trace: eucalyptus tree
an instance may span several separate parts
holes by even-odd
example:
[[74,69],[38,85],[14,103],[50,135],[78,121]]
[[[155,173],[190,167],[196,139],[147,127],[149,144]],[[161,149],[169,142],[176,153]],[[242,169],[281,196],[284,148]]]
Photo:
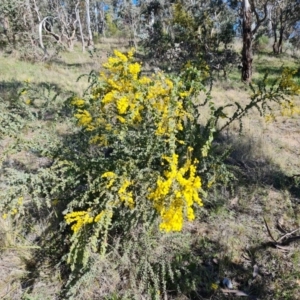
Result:
[[260,27],[268,20],[269,12],[269,5],[270,0],[228,0],[228,5],[235,11],[237,16],[240,20],[242,39],[243,44],[242,51],[242,56],[241,60],[242,64],[241,73],[241,80],[247,83],[251,82],[252,78],[253,47],[253,40]]
[[108,2],[98,1],[93,1],[91,4],[91,12],[92,10],[91,19],[91,27],[92,31],[96,34],[103,34],[105,37],[106,21],[106,13],[108,9]]
[[252,52],[253,40],[259,29],[263,27],[268,30],[270,36],[274,36],[273,52],[277,54],[282,52],[282,45],[284,38],[288,38],[292,32],[300,18],[300,1],[298,0],[293,1],[287,0],[266,0],[262,1],[258,0],[231,0],[230,3],[240,15],[242,28],[243,45],[242,54],[242,72],[241,77],[243,82],[251,82],[252,74],[252,66],[253,54]]
[[41,12],[46,6],[42,4],[40,9],[37,5],[36,0],[0,0],[0,45],[8,51],[17,51],[22,58],[33,60],[39,59],[42,53],[39,48],[38,37],[38,24],[40,20]]
[[287,0],[274,0],[269,4],[270,10],[270,21],[274,38],[273,49],[273,53],[278,54],[282,52],[282,47],[284,39],[287,39],[293,32],[295,27],[300,19],[300,0],[293,1]]
[[85,4],[86,20],[86,25],[88,37],[88,46],[93,46],[94,42],[93,41],[93,36],[91,28],[91,24],[90,9],[90,0],[85,0]]
[[242,80],[246,82],[250,82],[252,77],[252,63],[253,59],[252,46],[253,32],[251,28],[252,24],[252,13],[251,6],[249,2],[249,0],[243,0],[242,7],[242,32],[243,38],[242,59]]
[[169,69],[178,68],[188,61],[192,61],[200,66],[208,65],[212,70],[223,71],[225,77],[227,73],[225,70],[229,64],[236,60],[237,56],[229,46],[235,36],[234,27],[235,19],[234,12],[224,0],[198,0],[178,1],[165,0],[157,1],[142,1],[143,8],[142,12],[147,30],[147,34],[143,44],[150,58],[156,61],[160,66],[164,66]]
[[[24,39],[29,38],[29,33],[32,29],[32,18],[28,18],[28,12],[32,13],[28,1],[25,2],[21,0],[2,0],[0,3],[0,35],[1,43],[10,47],[16,50],[20,44]],[[30,19],[30,22],[26,21],[26,20]]]
[[[242,53],[242,72],[241,77],[242,81],[249,83],[252,79],[252,69],[253,53],[252,49],[253,43],[253,39],[259,28],[268,20],[270,5],[270,0],[261,1],[255,0],[242,0],[242,11],[241,9],[242,25],[243,46]],[[255,18],[252,18],[254,14]]]

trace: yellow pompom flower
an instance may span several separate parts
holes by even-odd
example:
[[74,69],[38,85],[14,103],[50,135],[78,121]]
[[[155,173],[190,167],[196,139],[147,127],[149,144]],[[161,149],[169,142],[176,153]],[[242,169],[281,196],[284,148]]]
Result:
[[107,104],[113,102],[113,101],[117,94],[117,91],[110,91],[112,92],[108,92],[107,95],[106,93],[102,100],[102,102],[103,104]]
[[94,218],[94,222],[99,222],[104,215],[105,213],[105,211],[100,212],[97,216],[96,214],[96,217]]
[[18,203],[17,201],[18,205],[22,205],[23,203],[23,198],[24,200],[23,196],[22,196],[18,198]]
[[143,85],[146,85],[150,83],[151,81],[151,79],[149,77],[143,76],[139,79],[139,83]]
[[16,215],[18,212],[19,211],[15,208],[13,208],[11,212],[11,215]]
[[135,64],[130,64],[129,67],[129,72],[135,80],[136,78],[137,80],[137,75],[140,73],[141,67],[139,63],[133,63]]
[[128,57],[127,59],[126,55],[122,54],[120,51],[116,50],[114,50],[114,55],[122,62],[126,62],[128,61]]
[[92,122],[92,117],[88,111],[86,110],[78,110],[78,113],[74,115],[78,120],[78,123],[83,126],[87,126],[88,125]]
[[91,214],[87,211],[76,211],[78,212],[73,212],[69,213],[64,216],[66,223],[70,225],[70,224],[74,223],[73,224],[71,227],[74,233],[77,233],[84,225],[89,224],[93,222],[94,218],[89,215]]
[[162,222],[160,225],[160,229],[164,231],[180,231],[182,228],[184,220],[184,216],[186,215],[187,219],[191,221],[195,218],[192,206],[196,203],[201,207],[203,204],[199,196],[199,192],[201,187],[201,180],[199,176],[196,176],[196,160],[193,164],[189,158],[181,168],[178,168],[178,155],[174,153],[171,157],[165,156],[161,157],[169,163],[169,169],[164,172],[164,177],[159,177],[156,184],[156,188],[154,190],[150,190],[148,197],[149,200],[153,201],[154,207],[158,212],[162,218]]
[[120,122],[121,123],[125,123],[126,122],[125,118],[121,117],[122,116],[117,116],[117,118]]
[[135,52],[135,50],[136,49],[132,48],[128,51],[127,56],[130,61],[132,59]]
[[107,171],[109,172],[104,172],[106,173],[102,174],[101,178],[111,178],[116,176],[117,175],[113,172]]
[[80,99],[76,97],[71,101],[71,104],[77,107],[82,107],[85,103],[86,102],[82,99]]
[[117,107],[119,114],[125,114],[127,111],[129,105],[129,101],[127,97],[125,96],[121,97],[117,102]]
[[105,178],[109,179],[109,181],[107,185],[106,186],[107,190],[108,189],[113,185],[115,181],[116,175],[114,172],[105,172],[101,177],[101,178]]
[[126,179],[123,183],[119,190],[118,189],[118,194],[121,201],[123,202],[132,209],[133,209],[134,205],[134,201],[133,199],[132,192],[128,192],[127,189],[131,184],[132,186],[132,182]]

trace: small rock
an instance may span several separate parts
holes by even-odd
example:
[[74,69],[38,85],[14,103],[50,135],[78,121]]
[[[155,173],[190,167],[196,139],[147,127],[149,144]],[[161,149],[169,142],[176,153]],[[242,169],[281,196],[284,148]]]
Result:
[[233,285],[230,279],[226,278],[225,277],[222,281],[222,285],[227,288],[229,289],[233,289]]
[[253,267],[253,278],[255,278],[259,273],[259,269],[257,265],[255,264]]

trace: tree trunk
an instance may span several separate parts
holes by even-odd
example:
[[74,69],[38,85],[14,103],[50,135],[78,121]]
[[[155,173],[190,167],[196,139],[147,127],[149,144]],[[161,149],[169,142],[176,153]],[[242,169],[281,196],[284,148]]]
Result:
[[90,2],[89,0],[85,0],[86,17],[86,23],[88,34],[88,46],[92,46],[94,45],[93,41],[93,37],[91,29],[90,11]]
[[284,29],[282,28],[280,28],[279,33],[279,38],[277,41],[277,29],[275,26],[274,35],[274,40],[273,49],[273,53],[277,55],[281,53],[282,53],[282,47],[283,39]]
[[[31,7],[30,2],[29,0],[26,0],[26,9],[28,16],[26,16],[29,23],[30,30],[30,34],[28,34],[29,38],[29,39],[31,42],[32,48],[34,51],[36,50],[34,38],[35,36],[35,24],[33,15]],[[24,20],[26,21],[26,19],[24,16]]]
[[267,7],[268,21],[268,36],[271,37],[272,35],[272,10],[273,6],[272,5],[268,5]]
[[282,49],[283,37],[284,30],[285,29],[281,28],[279,34],[278,50],[278,54],[281,53],[282,53]]
[[250,83],[252,78],[252,63],[253,59],[252,46],[252,32],[251,28],[252,22],[252,13],[250,4],[248,0],[243,0],[243,39],[242,60],[242,74],[241,79],[245,82]]
[[84,38],[83,34],[81,21],[80,16],[79,10],[77,6],[76,7],[75,11],[76,13],[76,17],[78,22],[81,38],[82,48],[82,52],[85,52],[85,45]]
[[274,24],[273,29],[274,39],[273,48],[273,52],[274,54],[278,54],[278,48],[277,33],[277,24]]

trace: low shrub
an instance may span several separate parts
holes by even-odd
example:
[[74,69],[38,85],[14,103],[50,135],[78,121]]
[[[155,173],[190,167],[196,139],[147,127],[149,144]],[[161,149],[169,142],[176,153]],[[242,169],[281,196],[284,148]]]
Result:
[[[10,134],[16,141],[12,149],[34,150],[39,156],[48,158],[51,162],[46,166],[32,170],[24,168],[18,169],[4,164],[6,157],[2,157],[3,180],[9,188],[2,193],[1,210],[3,218],[11,218],[16,221],[19,216],[30,216],[31,223],[43,212],[51,211],[49,231],[56,227],[57,232],[50,237],[65,241],[64,248],[58,251],[60,264],[67,266],[67,276],[62,296],[69,299],[75,297],[83,283],[94,268],[97,261],[108,259],[117,270],[121,264],[116,262],[116,250],[127,262],[128,269],[132,267],[124,257],[126,253],[135,254],[135,271],[121,270],[130,274],[130,288],[159,299],[161,294],[165,294],[168,281],[172,281],[177,270],[181,268],[174,260],[183,255],[178,246],[178,234],[184,229],[184,223],[195,220],[197,210],[205,201],[205,197],[211,186],[219,184],[225,185],[234,177],[223,162],[228,152],[219,149],[215,137],[234,121],[239,121],[242,129],[242,118],[254,107],[262,114],[272,111],[271,102],[280,105],[293,103],[286,97],[299,92],[299,88],[292,78],[292,72],[286,68],[278,80],[270,83],[266,76],[257,87],[252,86],[252,95],[248,104],[244,108],[237,102],[216,108],[203,83],[208,75],[189,64],[176,76],[157,72],[148,77],[142,74],[142,64],[134,62],[134,50],[124,54],[116,50],[100,74],[94,72],[89,75],[90,87],[82,96],[74,95],[67,100],[67,107],[55,106],[58,111],[53,118],[59,122],[69,115],[76,126],[69,134],[59,137],[50,130],[38,139],[19,142],[20,131],[35,127],[34,120],[42,120],[52,112],[50,99],[57,102],[58,94],[49,92],[48,100],[38,99],[36,91],[27,86],[21,90],[12,112],[7,107],[0,115],[0,120],[5,134]],[[171,239],[163,249],[159,248],[159,239]],[[231,116],[225,111],[230,106],[236,107]],[[32,215],[33,206],[38,207],[39,215]],[[206,93],[204,99],[196,98],[200,92]],[[188,252],[183,246],[184,256]],[[203,117],[205,110],[207,117]]]

